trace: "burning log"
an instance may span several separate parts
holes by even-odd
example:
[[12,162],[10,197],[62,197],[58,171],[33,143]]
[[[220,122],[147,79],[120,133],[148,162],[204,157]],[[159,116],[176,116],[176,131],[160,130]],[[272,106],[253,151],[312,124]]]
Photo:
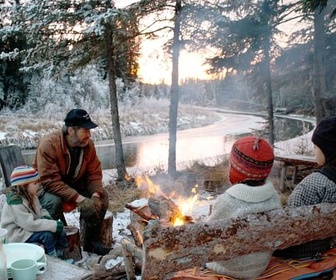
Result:
[[163,220],[170,221],[174,217],[178,216],[182,216],[182,214],[179,209],[178,206],[171,200],[161,195],[159,196],[153,196],[148,199],[148,204],[150,209],[153,214]]
[[163,196],[155,196],[148,199],[145,204],[141,204],[136,206],[132,204],[126,204],[125,207],[131,211],[129,228],[132,234],[135,244],[124,238],[121,243],[123,248],[123,253],[127,276],[127,279],[135,279],[134,273],[135,263],[134,265],[136,259],[142,261],[142,252],[143,236],[146,235],[145,229],[156,227],[158,225],[168,227],[173,226],[175,218],[178,218],[185,223],[192,223],[192,218],[188,216],[184,216],[175,203],[171,200]]
[[190,216],[186,216],[182,213],[177,205],[170,199],[161,195],[162,196],[154,196],[149,198],[148,200],[148,204],[151,211],[151,212],[161,220],[161,224],[166,222],[172,224],[170,225],[174,225],[174,223],[177,218],[181,220],[183,224],[192,222],[192,218]]
[[135,206],[131,204],[126,204],[125,207],[130,210],[141,218],[141,219],[138,218],[133,220],[133,222],[131,218],[131,223],[135,222],[136,223],[140,222],[146,224],[150,220],[156,219],[161,221],[162,224],[169,223],[173,226],[175,218],[178,218],[182,220],[184,224],[192,222],[192,217],[185,215],[183,215],[178,206],[170,199],[164,196],[160,195],[161,196],[154,196],[149,198],[147,205],[143,205],[139,207]]
[[146,205],[140,207],[136,207],[131,205],[126,205],[126,206],[130,211],[131,209],[130,218],[130,223],[128,226],[130,230],[136,245],[136,246],[141,247],[142,247],[143,239],[142,237],[143,231],[147,225],[148,221],[152,219],[153,219],[157,218],[151,214],[149,207]]
[[146,205],[136,206],[130,204],[126,204],[125,207],[131,211],[129,228],[131,232],[137,246],[140,247],[142,246],[142,238],[143,232],[145,228],[150,220],[159,220],[161,225],[170,226],[174,225],[177,218],[182,224],[191,223],[193,219],[189,216],[183,215],[176,204],[172,200],[161,195],[159,196],[154,196],[149,198]]
[[143,249],[142,279],[146,280],[159,279],[168,279],[173,272],[201,265],[208,262],[222,260],[227,260],[239,255],[261,251],[273,251],[277,249],[283,249],[294,245],[298,245],[309,241],[331,237],[336,235],[336,204],[322,203],[317,205],[280,209],[257,214],[252,214],[242,218],[228,219],[184,225],[177,227],[163,227],[158,224],[151,229],[145,230]]

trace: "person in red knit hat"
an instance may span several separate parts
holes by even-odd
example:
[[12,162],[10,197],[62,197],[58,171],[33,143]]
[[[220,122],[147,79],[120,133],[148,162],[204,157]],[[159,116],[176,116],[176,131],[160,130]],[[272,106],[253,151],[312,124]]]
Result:
[[[239,139],[234,143],[231,151],[229,161],[230,165],[229,174],[229,179],[232,185],[221,195],[216,200],[213,206],[212,212],[208,220],[214,220],[246,216],[250,214],[282,208],[280,199],[272,183],[267,179],[270,173],[273,165],[274,159],[273,149],[266,140],[255,136],[247,136]],[[271,251],[246,254],[224,261],[207,263],[206,267],[214,272],[228,276],[241,279],[251,279],[257,277],[262,274],[268,265],[272,255]]]

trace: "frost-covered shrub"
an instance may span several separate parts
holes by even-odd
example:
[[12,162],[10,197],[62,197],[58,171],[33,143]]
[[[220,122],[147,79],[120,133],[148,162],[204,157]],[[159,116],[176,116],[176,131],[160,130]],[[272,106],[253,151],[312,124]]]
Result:
[[109,108],[109,99],[107,82],[101,78],[94,66],[90,66],[82,70],[76,72],[74,76],[65,75],[61,76],[57,79],[51,78],[47,75],[42,78],[38,77],[34,77],[31,82],[29,98],[28,99],[25,106],[19,110],[28,112],[31,114],[37,114],[49,119],[55,118],[55,114],[64,117],[64,112],[66,112],[73,108],[83,108],[92,113],[97,110],[105,110]]
[[87,110],[92,111],[96,110],[97,108],[104,109],[109,108],[109,91],[108,87],[107,80],[103,80],[101,76],[97,70],[94,66],[90,66],[77,72],[75,76],[70,77],[70,85],[72,90],[71,95],[77,107],[87,108]]

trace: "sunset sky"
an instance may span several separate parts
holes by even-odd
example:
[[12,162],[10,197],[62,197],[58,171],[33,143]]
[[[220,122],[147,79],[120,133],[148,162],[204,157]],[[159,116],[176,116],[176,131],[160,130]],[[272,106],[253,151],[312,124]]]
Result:
[[[139,61],[140,68],[139,71],[139,79],[147,83],[158,84],[162,82],[169,84],[171,83],[171,70],[172,64],[171,60],[165,52],[163,45],[174,35],[172,34],[164,33],[160,38],[153,40],[146,40],[142,42],[141,47]],[[206,72],[207,68],[204,64],[206,59],[209,55],[209,50],[207,50],[202,53],[192,53],[185,51],[180,52],[179,65],[179,72],[180,82],[188,78],[204,79],[211,78]],[[299,25],[296,23],[290,22],[278,27],[286,33],[289,34],[298,29]],[[116,0],[115,2],[117,7],[124,7],[139,0]],[[287,46],[286,45],[287,36],[278,37],[278,43],[283,47]],[[225,73],[219,73],[222,75]]]
[[[146,40],[141,43],[141,54],[139,58],[139,66],[140,64],[139,76],[140,80],[148,83],[157,84],[163,82],[167,84],[171,84],[171,70],[172,62],[165,52],[163,46],[173,35],[165,33],[160,38],[153,40]],[[188,78],[194,78],[205,79],[211,77],[206,74],[206,66],[203,65],[206,57],[205,54],[192,53],[184,51],[182,51],[180,55],[179,64],[180,64],[179,71],[180,80],[184,80]],[[116,0],[115,2],[117,7],[123,7],[135,2],[139,2],[136,0]]]

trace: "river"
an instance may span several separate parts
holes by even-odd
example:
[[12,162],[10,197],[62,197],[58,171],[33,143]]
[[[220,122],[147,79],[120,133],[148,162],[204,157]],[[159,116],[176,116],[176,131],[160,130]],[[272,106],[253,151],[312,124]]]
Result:
[[[206,164],[211,165],[218,163],[218,159],[229,152],[235,139],[240,136],[253,134],[257,131],[261,131],[265,129],[265,120],[262,116],[241,115],[230,113],[221,113],[222,118],[220,121],[208,126],[180,131],[177,132],[176,155],[177,169],[189,166],[191,162],[199,160]],[[155,168],[165,169],[168,162],[169,133],[163,133],[155,135],[130,137],[123,138],[123,147],[126,167],[129,168],[143,170]],[[281,141],[296,137],[301,134],[305,130],[310,131],[314,126],[310,123],[301,119],[285,118],[276,118],[275,124],[276,136],[276,141]],[[103,169],[114,169],[115,155],[115,149],[113,140],[96,142],[97,153],[102,163]],[[26,163],[32,162],[35,150],[23,151]]]

